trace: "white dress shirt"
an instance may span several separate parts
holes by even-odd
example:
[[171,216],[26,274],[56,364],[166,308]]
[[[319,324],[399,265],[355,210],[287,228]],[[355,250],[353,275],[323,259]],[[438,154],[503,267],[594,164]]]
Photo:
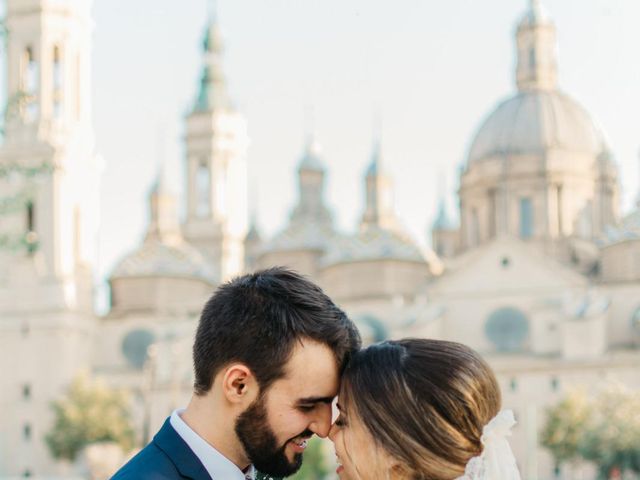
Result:
[[178,434],[185,442],[204,466],[212,480],[253,480],[255,477],[255,471],[252,465],[246,474],[241,471],[237,466],[218,451],[201,437],[184,422],[180,415],[184,412],[184,409],[177,409],[172,414],[170,418],[171,425]]

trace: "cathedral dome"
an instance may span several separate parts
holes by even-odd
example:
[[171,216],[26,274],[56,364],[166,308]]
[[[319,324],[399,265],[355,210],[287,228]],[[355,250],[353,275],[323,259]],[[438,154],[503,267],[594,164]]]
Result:
[[194,248],[184,242],[171,244],[155,239],[148,239],[140,248],[124,258],[114,270],[111,278],[160,276],[177,277],[194,277],[210,281],[213,280],[213,273],[202,255]]
[[263,249],[264,252],[279,251],[314,250],[324,250],[327,244],[334,235],[334,232],[330,222],[321,222],[310,219],[308,222],[295,222],[291,224],[269,241]]
[[588,154],[597,157],[608,152],[603,132],[585,109],[567,95],[557,90],[524,90],[499,104],[483,123],[477,132],[469,150],[467,165],[495,156],[526,155],[530,154],[539,155],[551,149],[558,149],[571,152]]
[[364,261],[387,260],[398,260],[425,263],[425,257],[419,248],[409,239],[391,230],[374,226],[369,226],[354,236],[344,236],[337,239],[333,242],[323,260],[325,266],[341,263]]

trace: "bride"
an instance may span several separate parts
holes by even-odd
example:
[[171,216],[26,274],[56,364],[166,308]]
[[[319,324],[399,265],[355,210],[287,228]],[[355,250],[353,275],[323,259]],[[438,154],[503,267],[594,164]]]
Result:
[[457,343],[424,339],[405,339],[372,345],[355,354],[344,372],[338,402],[340,414],[328,435],[334,443],[339,465],[337,472],[342,480],[521,480],[507,438],[515,422],[512,411],[501,411],[501,395],[495,376],[485,361],[472,349]]

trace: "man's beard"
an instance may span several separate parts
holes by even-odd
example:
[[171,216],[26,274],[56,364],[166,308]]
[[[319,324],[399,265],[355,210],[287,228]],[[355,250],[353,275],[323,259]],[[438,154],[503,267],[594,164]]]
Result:
[[[287,477],[298,471],[302,464],[302,454],[297,452],[291,462],[287,457],[285,451],[288,441],[284,445],[279,446],[276,438],[268,422],[264,398],[261,396],[238,417],[235,423],[235,431],[254,467],[262,473],[278,477]],[[305,431],[298,436],[311,436],[313,432]]]

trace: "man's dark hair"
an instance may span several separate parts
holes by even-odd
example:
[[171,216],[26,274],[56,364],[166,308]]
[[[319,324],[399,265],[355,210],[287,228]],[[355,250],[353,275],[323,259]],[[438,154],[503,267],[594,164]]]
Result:
[[206,304],[202,312],[193,347],[195,378],[194,390],[197,395],[203,395],[211,389],[214,377],[225,366],[232,362],[241,362],[250,368],[263,391],[284,375],[284,368],[292,353],[295,342],[301,339],[309,339],[326,345],[334,352],[338,367],[342,370],[351,354],[360,348],[360,336],[353,322],[331,300],[319,287],[298,273],[282,267],[275,267],[236,278],[218,288]]

